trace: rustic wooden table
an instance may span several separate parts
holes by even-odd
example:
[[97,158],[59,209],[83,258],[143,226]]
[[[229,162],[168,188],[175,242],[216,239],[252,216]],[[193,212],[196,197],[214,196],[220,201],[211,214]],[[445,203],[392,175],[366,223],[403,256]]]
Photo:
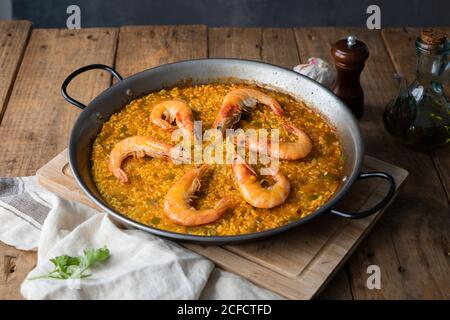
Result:
[[[59,93],[62,80],[74,69],[92,63],[101,63],[113,66],[125,77],[147,68],[179,60],[212,57],[230,57],[260,60],[290,68],[313,55],[330,61],[330,45],[337,40],[352,34],[366,42],[370,50],[370,57],[361,78],[366,97],[366,111],[360,122],[366,145],[366,153],[406,169],[410,172],[409,180],[395,201],[350,259],[321,294],[320,298],[347,299],[450,299],[450,147],[427,153],[419,153],[400,146],[387,135],[383,127],[381,117],[384,106],[397,93],[393,73],[400,72],[412,80],[415,70],[414,40],[420,30],[408,28],[399,29],[369,30],[362,28],[327,28],[321,27],[286,29],[262,28],[209,28],[200,25],[178,26],[132,26],[75,30],[55,29],[33,29],[29,21],[0,21],[0,176],[34,175],[38,169],[66,147],[70,130],[79,110],[65,102]],[[19,285],[36,261],[36,253],[20,251],[0,242],[0,299],[20,299]],[[112,78],[107,73],[94,71],[79,76],[70,87],[72,95],[87,103],[111,84]],[[382,290],[366,289],[366,267],[372,264],[380,265]]]

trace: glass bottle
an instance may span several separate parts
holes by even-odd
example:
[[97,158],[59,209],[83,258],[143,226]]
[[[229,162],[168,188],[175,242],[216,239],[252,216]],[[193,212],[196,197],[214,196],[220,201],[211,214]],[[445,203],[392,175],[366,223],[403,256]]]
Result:
[[428,28],[422,32],[421,37],[416,38],[416,51],[417,57],[416,78],[408,88],[405,79],[401,79],[398,96],[387,105],[383,115],[384,124],[389,133],[402,143],[406,145],[420,149],[430,149],[444,145],[450,141],[450,103],[443,86],[448,85],[449,65],[447,58],[449,51],[449,43],[446,39],[445,34]]

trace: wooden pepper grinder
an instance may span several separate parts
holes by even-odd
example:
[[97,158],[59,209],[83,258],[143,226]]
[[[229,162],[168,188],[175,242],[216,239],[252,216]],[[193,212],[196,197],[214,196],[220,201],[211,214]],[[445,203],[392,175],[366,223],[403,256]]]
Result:
[[350,36],[346,39],[342,39],[338,41],[332,46],[331,53],[334,60],[337,72],[337,77],[332,89],[333,92],[345,102],[358,119],[363,115],[364,98],[363,90],[360,84],[360,75],[364,67],[365,62],[369,55],[368,48],[364,42],[357,40],[355,36]]

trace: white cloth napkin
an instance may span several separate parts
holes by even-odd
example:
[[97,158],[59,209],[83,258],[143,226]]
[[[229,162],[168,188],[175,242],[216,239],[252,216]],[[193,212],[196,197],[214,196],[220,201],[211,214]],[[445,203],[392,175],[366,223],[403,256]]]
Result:
[[214,267],[212,262],[193,252],[175,243],[149,234],[139,230],[120,230],[105,213],[100,213],[82,204],[62,199],[38,186],[34,177],[0,178],[0,240],[21,250],[38,250],[37,266],[29,273],[28,277],[45,274],[53,269],[49,259],[63,254],[81,255],[86,248],[99,248],[106,245],[110,250],[111,256],[107,261],[96,265],[91,270],[92,277],[78,281],[50,279],[26,280],[22,283],[21,292],[26,299],[282,299],[278,295],[257,286],[242,278]]

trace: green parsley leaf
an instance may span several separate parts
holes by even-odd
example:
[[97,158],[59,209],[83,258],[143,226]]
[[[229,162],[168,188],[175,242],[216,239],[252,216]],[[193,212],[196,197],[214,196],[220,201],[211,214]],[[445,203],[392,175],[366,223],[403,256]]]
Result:
[[55,268],[53,270],[46,274],[34,277],[28,278],[28,280],[33,280],[47,278],[58,279],[62,280],[67,279],[80,279],[88,277],[92,275],[87,273],[88,269],[95,264],[107,260],[110,255],[110,251],[105,245],[103,248],[95,249],[85,249],[83,256],[75,256],[63,255],[50,259]]
[[110,255],[109,249],[105,246],[105,247],[98,249],[93,249],[89,248],[84,250],[84,255],[80,257],[80,262],[79,264],[81,268],[88,268],[98,262],[101,262],[107,259]]

